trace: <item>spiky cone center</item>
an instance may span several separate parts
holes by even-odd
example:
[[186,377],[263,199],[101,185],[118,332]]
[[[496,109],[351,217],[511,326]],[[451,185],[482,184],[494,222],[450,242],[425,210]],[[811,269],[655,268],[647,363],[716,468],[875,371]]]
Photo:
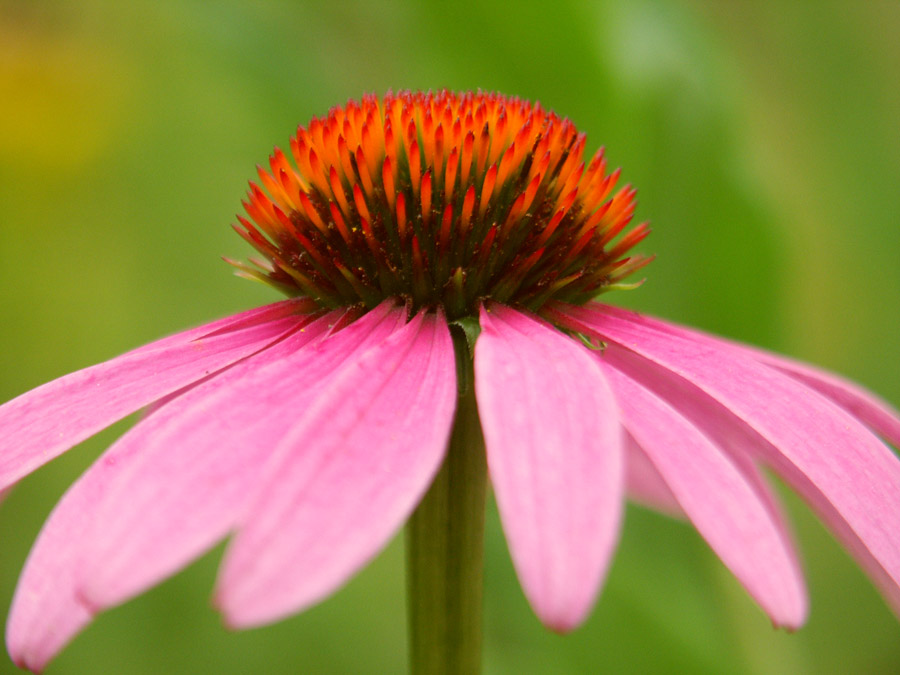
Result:
[[388,297],[404,297],[414,308],[442,308],[450,320],[477,314],[478,304],[488,299],[537,311],[549,299],[581,304],[617,284],[652,258],[627,253],[650,232],[645,223],[627,230],[635,209],[634,192],[628,185],[614,192],[619,170],[607,174],[603,148],[585,163],[585,138],[570,121],[529,102],[496,94],[404,93],[362,97],[299,129],[289,143],[293,162],[277,147],[269,160],[269,171],[258,166],[260,185],[252,181],[244,206],[250,219],[239,216],[236,230],[262,255],[249,265],[232,261],[241,274],[263,281],[291,295],[307,296],[324,308],[359,305],[372,308]]

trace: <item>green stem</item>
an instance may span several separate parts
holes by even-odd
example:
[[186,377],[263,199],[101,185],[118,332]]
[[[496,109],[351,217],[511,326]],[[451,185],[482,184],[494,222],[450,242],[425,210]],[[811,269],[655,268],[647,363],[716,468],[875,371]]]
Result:
[[484,515],[487,478],[483,439],[474,395],[472,362],[464,337],[454,334],[460,383],[456,414],[446,459],[428,492],[408,522],[406,530],[410,663],[412,675],[469,675],[481,672],[481,621]]

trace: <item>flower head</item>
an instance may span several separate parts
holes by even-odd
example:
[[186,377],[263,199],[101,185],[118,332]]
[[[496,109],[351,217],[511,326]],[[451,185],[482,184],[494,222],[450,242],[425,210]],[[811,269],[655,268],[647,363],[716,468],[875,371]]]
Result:
[[330,308],[361,304],[370,309],[391,296],[409,298],[413,309],[442,307],[450,319],[477,315],[479,305],[485,298],[537,312],[549,299],[582,304],[650,261],[644,256],[623,257],[649,230],[642,224],[613,242],[632,220],[634,191],[626,186],[610,198],[620,172],[608,174],[602,148],[587,165],[583,159],[586,138],[570,122],[527,102],[494,94],[453,94],[445,91],[438,94],[407,93],[353,101],[300,129],[289,145],[297,169],[278,148],[270,158],[270,173],[259,167],[259,178],[269,195],[253,182],[244,205],[251,221],[239,216],[238,232],[264,256],[255,269],[238,264],[243,273]]
[[450,323],[473,325],[475,393],[491,479],[516,571],[536,614],[550,627],[564,632],[583,621],[592,607],[617,541],[624,494],[688,519],[776,624],[792,628],[804,623],[807,602],[799,565],[780,510],[759,467],[771,467],[808,502],[877,583],[890,604],[900,611],[900,461],[878,437],[900,445],[900,413],[856,385],[813,367],[592,300],[649,260],[627,252],[648,232],[644,225],[629,230],[634,191],[612,192],[619,172],[607,175],[602,152],[583,162],[585,140],[569,122],[528,103],[495,95],[403,94],[352,102],[299,130],[291,145],[294,164],[277,149],[249,195],[238,231],[264,256],[253,267],[237,263],[241,273],[279,287],[291,298],[152,343],[110,361],[67,375],[0,406],[0,490],[115,420],[149,404],[151,412],[110,448],[70,489],[47,521],[22,575],[6,631],[10,654],[22,666],[38,670],[100,610],[119,604],[173,573],[231,533],[215,601],[234,627],[263,624],[310,606],[334,591],[381,549],[414,509],[444,461],[457,398],[457,359],[471,358],[454,350]]

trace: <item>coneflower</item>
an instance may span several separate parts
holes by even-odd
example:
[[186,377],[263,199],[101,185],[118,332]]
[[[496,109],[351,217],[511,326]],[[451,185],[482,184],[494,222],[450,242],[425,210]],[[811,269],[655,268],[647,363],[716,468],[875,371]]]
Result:
[[334,592],[377,553],[407,521],[412,658],[416,672],[471,672],[479,668],[481,543],[488,471],[516,571],[535,613],[549,628],[565,632],[585,621],[616,546],[625,493],[688,519],[777,626],[798,628],[808,612],[803,578],[780,511],[759,467],[770,467],[806,500],[876,582],[893,608],[900,609],[900,462],[881,439],[900,445],[900,414],[853,383],[794,361],[595,301],[651,259],[630,253],[649,228],[631,225],[635,191],[616,187],[619,171],[608,172],[602,150],[585,160],[586,139],[570,122],[527,102],[489,93],[366,96],[298,129],[287,154],[277,148],[249,192],[237,230],[260,254],[238,272],[284,291],[289,299],[173,336],[46,384],[0,407],[0,490],[119,418],[148,405],[151,412],[109,449],[68,491],[45,525],[22,574],[7,627],[9,653],[19,666],[39,670],[101,610],[119,604],[179,570],[230,534],[214,600],[232,627],[257,626],[302,610]]

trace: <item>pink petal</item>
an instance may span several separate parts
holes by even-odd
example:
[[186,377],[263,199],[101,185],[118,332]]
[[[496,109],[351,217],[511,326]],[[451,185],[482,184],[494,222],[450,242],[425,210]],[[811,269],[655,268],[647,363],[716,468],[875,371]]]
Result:
[[688,340],[671,332],[662,332],[633,319],[595,308],[550,309],[556,320],[600,339],[618,344],[643,358],[629,357],[622,349],[620,357],[627,361],[628,374],[661,392],[681,410],[692,410],[692,420],[708,434],[716,435],[730,446],[760,457],[778,471],[811,505],[879,585],[891,605],[900,612],[900,460],[866,428],[837,405],[784,374],[715,341]]
[[802,363],[757,350],[755,354],[757,360],[779,369],[827,397],[866,424],[896,447],[900,449],[900,413],[888,403],[858,385],[838,376]]
[[637,503],[655,510],[672,517],[680,517],[684,515],[678,501],[659,472],[631,435],[626,432],[625,437],[625,476],[626,492],[629,499]]
[[442,463],[454,411],[456,397],[454,352],[448,328],[442,316],[421,314],[381,344],[352,359],[318,393],[316,400],[299,418],[295,429],[279,444],[260,481],[221,568],[216,600],[232,626],[243,627],[266,623],[309,606],[333,592],[387,543],[421,498]]
[[11,659],[21,668],[39,673],[62,647],[92,620],[94,611],[75,591],[75,552],[92,522],[91,513],[104,495],[108,478],[133,459],[133,453],[122,453],[114,445],[72,485],[47,519],[30,553],[18,582],[6,627],[6,642]]
[[130,351],[123,356],[180,344],[206,337],[212,337],[243,328],[265,323],[291,315],[314,313],[320,308],[307,298],[290,298],[235,314],[159,339]]
[[703,434],[666,402],[613,368],[605,366],[604,370],[620,404],[625,425],[665,479],[683,509],[700,533],[752,596],[766,611],[776,625],[796,629],[805,621],[807,601],[802,575],[791,545],[778,521],[742,471]]
[[608,306],[596,304],[594,308],[623,318],[627,318],[652,328],[689,339],[707,343],[713,342],[724,348],[735,349],[760,362],[779,369],[827,397],[874,430],[896,447],[900,448],[900,412],[884,400],[860,386],[840,376],[805,363],[751,346],[732,341],[678,325]]
[[481,332],[475,350],[475,382],[490,474],[513,562],[525,593],[539,619],[554,630],[567,631],[582,623],[593,605],[617,541],[623,500],[623,436],[617,403],[600,368],[584,347],[555,329],[523,313],[496,304],[481,312]]
[[[84,548],[92,543],[92,531],[96,529],[96,516],[110,489],[134,465],[141,463],[144,446],[130,440],[143,435],[145,428],[158,428],[160,420],[181,409],[180,403],[168,408],[160,408],[109,449],[75,482],[50,515],[29,555],[18,584],[6,628],[6,638],[10,656],[20,667],[39,671],[79,632],[91,621],[99,607],[85,598],[79,589],[79,566]],[[270,348],[257,353],[218,377],[205,381],[197,390],[214,391],[234,380],[242,373],[281,357],[299,337],[316,331],[314,324],[297,332]],[[136,524],[134,534],[140,533],[154,512],[150,509],[145,511],[140,525]],[[184,396],[194,400],[197,396],[194,390]],[[173,451],[184,450],[184,446],[174,443]]]
[[[296,382],[306,394],[320,369],[302,367],[326,362],[329,350],[309,345],[323,336],[341,315],[338,311],[307,325],[270,348],[256,354],[183,395],[177,403],[160,408],[119,440],[75,483],[50,516],[29,557],[19,583],[7,627],[9,651],[18,664],[40,670],[102,608],[116,604],[174,572],[227,533],[256,474],[272,446],[259,440],[274,432],[267,424],[289,426],[291,419],[280,406],[261,406],[252,397],[271,396],[268,385],[292,390]],[[376,310],[327,341],[342,344],[342,338],[379,323],[388,312]],[[302,370],[285,373],[285,367],[300,366]],[[257,405],[244,405],[247,396]]]
[[381,341],[405,321],[406,310],[385,302],[346,328],[321,341],[341,313],[329,314],[264,352],[265,358],[250,359],[191,391],[132,430],[118,444],[141,447],[140,457],[118,476],[94,514],[94,525],[85,540],[80,578],[83,595],[100,608],[118,604],[169,576],[224,537],[237,521],[249,492],[274,448],[295,425],[299,412],[311,405],[334,370],[356,351]]
[[[2,452],[0,456],[0,488],[5,487],[110,424],[161,397],[173,392],[265,347],[307,319],[292,312],[295,304],[279,303],[265,310],[254,310],[248,319],[225,320],[170,337],[100,364],[69,374],[26,393],[0,406],[0,431],[2,435]],[[214,329],[214,335],[205,335],[210,328]]]
[[[40,672],[57,652],[92,619],[93,613],[74,594],[74,570],[68,554],[71,545],[88,526],[87,513],[99,497],[95,480],[86,480],[87,474],[73,484],[46,522],[21,574],[6,626],[6,643],[11,658],[19,667],[36,672]],[[92,473],[96,477],[104,470],[101,462]]]

